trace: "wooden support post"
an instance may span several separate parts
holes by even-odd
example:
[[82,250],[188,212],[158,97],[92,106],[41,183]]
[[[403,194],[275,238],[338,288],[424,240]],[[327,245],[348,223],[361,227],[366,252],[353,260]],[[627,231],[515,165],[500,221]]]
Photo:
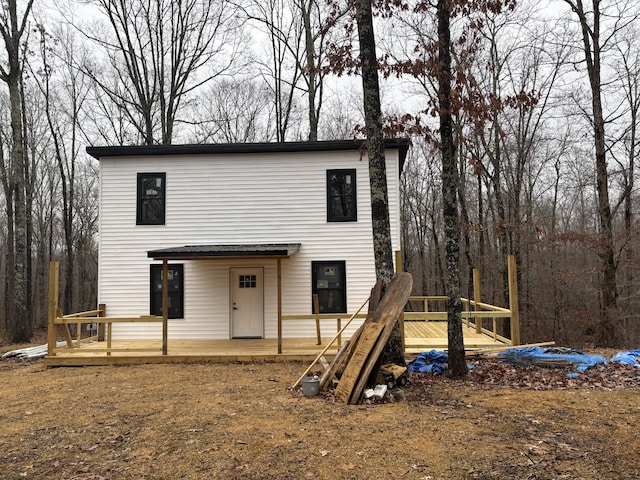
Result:
[[277,260],[277,333],[278,337],[277,344],[277,353],[282,355],[282,289],[281,266],[281,260],[279,257]]
[[402,250],[399,250],[395,252],[395,272],[402,272],[403,270],[403,254]]
[[[341,330],[341,318],[337,318],[337,332],[340,332]],[[337,345],[340,346],[342,345],[342,338],[340,333],[338,333]]]
[[[103,323],[98,323],[98,331],[97,329],[98,337],[98,341],[104,341],[105,339],[105,324]],[[106,315],[106,304],[99,304],[97,308],[101,311],[98,313],[98,317],[105,317]]]
[[162,275],[162,314],[163,318],[162,323],[162,355],[167,355],[168,347],[168,307],[169,309],[168,300],[168,260],[163,258]]
[[[479,304],[481,302],[481,291],[480,276],[480,272],[478,268],[474,268],[472,272],[473,278],[474,299],[475,305],[475,311],[480,311]],[[482,331],[482,318],[477,317],[475,318],[476,328],[476,333],[480,334]]]
[[111,356],[112,340],[112,327],[113,325],[110,321],[107,325],[107,356]]
[[520,345],[520,334],[519,315],[518,292],[516,259],[514,255],[509,255],[508,260],[508,270],[509,292],[509,302],[511,314],[510,320],[511,328],[511,338],[513,346]]
[[55,261],[51,261],[49,271],[49,284],[48,288],[49,292],[48,299],[48,344],[47,351],[49,356],[55,356],[55,351],[57,340],[57,327],[55,323],[55,319],[57,315],[58,308],[59,284],[59,263]]
[[81,344],[82,328],[82,324],[81,322],[77,322],[76,325],[76,347],[79,348]]
[[[396,273],[404,271],[403,258],[403,254],[402,250],[397,250],[395,253],[395,271]],[[406,346],[405,335],[404,312],[398,318],[403,353]],[[424,303],[425,308],[425,312],[428,311],[427,300],[425,300]],[[426,322],[426,315],[425,320]]]
[[320,326],[319,311],[319,301],[318,294],[314,294],[313,297],[313,308],[315,317],[316,329],[317,341],[317,345],[321,345],[322,341],[321,336]]

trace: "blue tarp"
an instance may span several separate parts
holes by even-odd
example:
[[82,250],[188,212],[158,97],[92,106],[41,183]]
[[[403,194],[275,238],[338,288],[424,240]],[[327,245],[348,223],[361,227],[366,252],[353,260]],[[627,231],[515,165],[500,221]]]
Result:
[[[576,350],[570,350],[569,353],[546,353],[560,350],[552,348],[548,349],[537,347],[524,347],[520,348],[513,348],[496,355],[509,363],[521,365],[529,365],[536,361],[556,361],[561,360],[575,365],[578,372],[582,373],[591,367],[597,364],[606,364],[607,360],[603,356],[588,355]],[[432,350],[430,351],[421,353],[412,361],[407,364],[409,372],[427,373],[441,373],[447,370],[448,366],[448,354],[444,352]],[[640,362],[640,350],[636,350],[631,352],[623,352],[626,356],[621,355],[619,360],[612,359],[612,361],[621,361],[625,360],[625,363],[629,363],[628,359],[632,358],[635,365],[636,359]]]
[[448,368],[448,354],[444,352],[433,350],[421,353],[412,361],[407,365],[410,372],[424,373],[428,372],[433,373],[441,373]]
[[611,362],[617,362],[632,365],[640,369],[640,350],[632,350],[625,352],[620,352],[616,354],[611,358]]
[[552,353],[547,353],[548,350],[554,351],[551,349],[547,349],[539,347],[525,347],[521,348],[513,348],[497,355],[503,358],[506,362],[514,364],[529,365],[536,361],[565,361],[575,365],[578,372],[582,373],[591,367],[597,364],[606,364],[607,360],[604,357],[595,355],[588,355],[578,352],[566,354]]

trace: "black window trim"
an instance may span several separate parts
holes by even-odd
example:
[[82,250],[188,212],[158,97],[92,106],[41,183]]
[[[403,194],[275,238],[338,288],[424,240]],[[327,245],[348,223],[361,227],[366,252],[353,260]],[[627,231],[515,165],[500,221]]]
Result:
[[[136,198],[136,225],[166,225],[166,172],[138,172],[137,175]],[[159,176],[162,180],[162,214],[160,219],[156,221],[151,221],[143,217],[143,195],[142,188],[143,178],[154,178]]]
[[[326,173],[326,193],[327,215],[327,222],[357,222],[357,192],[356,169],[352,168],[353,169],[328,169]],[[351,175],[353,184],[352,189],[351,196],[353,204],[353,214],[348,217],[339,217],[334,214],[332,207],[332,200],[330,180],[331,176],[337,174],[335,173],[349,174]]]
[[344,314],[348,313],[347,281],[346,262],[345,260],[320,260],[311,262],[312,276],[312,307],[311,311],[314,312],[313,295],[318,294],[317,283],[317,272],[316,268],[323,265],[327,266],[331,265],[340,264],[342,267],[342,288],[341,288],[343,296],[344,306],[344,311],[320,312],[318,313],[329,313]]
[[[174,269],[180,271],[179,280],[180,309],[177,315],[169,315],[168,319],[184,319],[184,263],[168,263],[168,270]],[[154,312],[154,297],[156,292],[154,287],[154,283],[156,270],[162,271],[163,266],[162,264],[152,263],[149,270],[150,274],[150,300],[149,309],[150,315],[162,316],[162,311],[158,312]],[[172,295],[170,291],[168,295]]]

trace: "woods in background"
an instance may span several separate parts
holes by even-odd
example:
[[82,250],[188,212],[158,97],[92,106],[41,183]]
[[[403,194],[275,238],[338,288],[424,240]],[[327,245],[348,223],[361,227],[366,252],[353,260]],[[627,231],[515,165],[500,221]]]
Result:
[[[403,171],[402,210],[404,269],[414,274],[415,294],[442,295],[447,293],[447,232],[452,230],[443,212],[440,68],[438,61],[438,7],[450,9],[451,57],[448,160],[446,178],[455,180],[453,201],[458,210],[460,283],[462,295],[472,298],[471,268],[481,269],[484,302],[508,305],[507,254],[516,255],[519,268],[521,337],[524,342],[552,340],[573,346],[637,346],[640,339],[640,282],[635,159],[640,88],[640,54],[634,46],[640,34],[640,5],[617,0],[483,1],[450,0],[437,3],[410,0],[374,3],[380,91],[386,136],[411,136],[414,145]],[[326,140],[361,136],[365,122],[359,73],[358,46],[352,6],[346,1],[304,0],[237,1],[91,0],[68,4],[63,12],[38,2],[9,0],[0,9],[2,44],[0,104],[0,332],[11,341],[25,341],[46,322],[48,260],[61,260],[61,305],[65,313],[96,308],[97,266],[98,165],[83,152],[87,145]]]

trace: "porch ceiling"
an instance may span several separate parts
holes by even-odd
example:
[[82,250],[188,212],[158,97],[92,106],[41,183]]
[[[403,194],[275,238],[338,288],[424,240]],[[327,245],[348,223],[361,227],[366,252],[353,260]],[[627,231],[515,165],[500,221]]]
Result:
[[197,245],[174,247],[148,251],[147,253],[148,257],[158,260],[189,260],[202,259],[231,258],[287,258],[300,250],[301,243],[292,243],[290,244],[248,244],[226,245]]

